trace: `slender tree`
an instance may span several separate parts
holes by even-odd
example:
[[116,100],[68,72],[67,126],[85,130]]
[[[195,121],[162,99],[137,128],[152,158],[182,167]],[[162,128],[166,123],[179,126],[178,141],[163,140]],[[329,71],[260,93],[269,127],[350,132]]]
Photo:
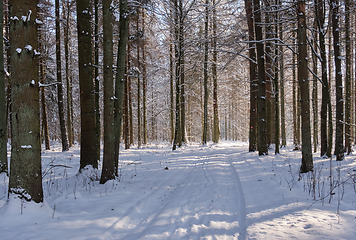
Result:
[[0,1],[0,36],[0,91],[0,173],[4,172],[8,173],[7,152],[7,121],[6,117],[7,115],[6,110],[6,106],[5,83],[5,79],[3,51],[3,1]]
[[254,0],[254,16],[255,24],[254,24],[256,39],[257,58],[258,70],[258,108],[257,106],[258,112],[258,147],[259,155],[267,155],[268,153],[267,131],[266,108],[266,85],[264,56],[264,48],[262,40],[262,32],[261,13],[260,0]]
[[62,151],[68,151],[69,149],[67,137],[66,126],[64,110],[63,95],[62,73],[61,56],[61,40],[60,19],[60,9],[59,0],[55,0],[56,29],[56,60],[57,88],[57,93],[58,109],[60,126],[61,134],[62,147]]
[[313,161],[311,145],[311,138],[310,115],[309,90],[308,70],[307,55],[307,45],[306,32],[307,24],[306,26],[305,4],[305,0],[298,0],[297,4],[298,24],[298,32],[297,36],[298,40],[298,81],[300,89],[301,95],[300,101],[301,105],[302,137],[302,162],[300,172],[305,173],[313,170]]
[[[28,201],[43,202],[43,197],[41,163],[40,123],[39,100],[39,60],[38,37],[36,18],[38,1],[30,0],[10,0],[10,16],[14,16],[10,22],[10,41],[11,47],[10,51],[11,63],[11,100],[12,104],[11,159],[9,185],[9,197],[16,195]],[[23,16],[20,18],[15,18],[15,16]]]
[[351,135],[351,81],[351,71],[352,67],[351,62],[352,48],[351,50],[350,28],[351,28],[350,21],[350,11],[351,13],[350,6],[350,0],[345,0],[345,37],[346,45],[345,43],[346,60],[346,64],[345,87],[345,151],[348,155],[351,153],[352,149],[351,144],[352,140]]
[[209,9],[209,0],[205,0],[205,21],[204,38],[205,42],[204,47],[204,64],[203,69],[204,73],[203,77],[204,85],[204,103],[203,108],[204,112],[203,121],[203,132],[202,145],[206,145],[207,141],[208,125],[208,54],[209,48],[208,33],[208,29]]
[[102,10],[103,12],[103,67],[104,73],[103,77],[104,81],[104,138],[103,161],[103,165],[101,178],[99,183],[104,183],[108,180],[115,179],[115,156],[113,153],[115,150],[116,141],[115,137],[114,120],[114,93],[113,70],[113,17],[112,0],[108,0],[103,2]]
[[84,168],[88,165],[90,165],[97,169],[98,163],[96,143],[95,99],[94,90],[94,75],[92,51],[92,41],[91,12],[92,14],[91,0],[83,0],[77,2],[77,17],[78,39],[79,72],[80,99],[81,109],[81,137],[80,160],[80,169]]
[[249,138],[249,151],[257,151],[257,95],[258,91],[257,74],[256,53],[254,40],[255,38],[254,34],[253,11],[253,0],[245,0],[245,9],[247,17],[247,21],[249,37],[249,59],[250,57],[249,66],[250,90],[250,115]]
[[213,33],[212,42],[212,67],[213,89],[213,139],[212,139],[214,143],[218,143],[220,139],[219,115],[218,108],[218,89],[217,68],[217,52],[218,54],[217,47],[217,30],[216,9],[216,1],[214,0],[212,2],[212,29]]
[[115,95],[117,99],[115,105],[115,137],[116,141],[115,158],[115,167],[116,171],[115,175],[118,175],[119,148],[121,136],[122,123],[123,113],[123,103],[124,93],[125,79],[126,57],[127,52],[128,32],[128,16],[129,18],[128,1],[126,0],[120,0],[120,17],[119,24],[120,22],[119,31],[119,38],[117,58],[117,67],[115,83]]
[[98,0],[94,0],[94,54],[94,85],[95,93],[94,91],[95,99],[95,108],[96,140],[96,145],[95,143],[96,151],[96,157],[100,162],[100,152],[101,132],[100,111],[100,86],[99,65],[99,9],[99,4]]

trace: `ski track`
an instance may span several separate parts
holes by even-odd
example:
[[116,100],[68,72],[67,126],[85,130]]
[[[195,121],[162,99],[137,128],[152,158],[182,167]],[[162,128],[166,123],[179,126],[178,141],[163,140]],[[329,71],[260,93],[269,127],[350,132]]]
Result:
[[[204,239],[212,237],[224,237],[224,239],[237,239],[241,240],[246,239],[246,211],[245,200],[242,185],[240,181],[239,176],[231,160],[231,154],[234,153],[234,158],[238,157],[242,153],[230,152],[228,153],[220,152],[215,149],[213,154],[211,154],[211,148],[203,148],[203,151],[196,157],[196,152],[186,160],[182,160],[177,163],[172,160],[173,165],[172,169],[177,168],[185,170],[176,172],[170,179],[175,181],[173,182],[164,180],[157,188],[145,197],[135,202],[123,215],[123,217],[107,229],[107,235],[114,229],[120,228],[118,239],[132,240],[137,239]],[[133,212],[143,208],[146,201],[155,196],[163,189],[167,189],[167,185],[171,187],[168,192],[163,193],[162,202],[160,206],[144,213],[141,218],[135,225],[137,226],[134,231],[125,231],[123,228]],[[183,198],[185,201],[178,201]],[[226,192],[231,193],[226,196]]]

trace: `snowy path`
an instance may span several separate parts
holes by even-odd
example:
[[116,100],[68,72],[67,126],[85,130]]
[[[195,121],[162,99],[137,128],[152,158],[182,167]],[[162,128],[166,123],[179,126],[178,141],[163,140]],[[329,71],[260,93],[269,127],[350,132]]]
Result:
[[[110,181],[103,185],[90,181],[85,177],[76,175],[79,165],[79,148],[72,149],[64,154],[56,150],[46,152],[43,156],[43,170],[50,170],[44,179],[45,202],[41,207],[15,201],[5,204],[8,177],[0,174],[0,225],[1,239],[24,239],[123,240],[135,240],[142,239],[157,240],[234,239],[356,239],[356,213],[355,188],[352,184],[344,186],[343,199],[340,206],[340,214],[336,215],[337,201],[323,205],[321,201],[315,203],[305,189],[308,184],[307,177],[298,182],[299,157],[300,153],[287,149],[278,156],[273,155],[258,157],[256,153],[248,153],[246,143],[227,142],[216,145],[209,145],[204,147],[197,145],[185,146],[172,153],[170,146],[164,145],[151,146],[147,148],[123,150],[120,159],[120,180]],[[355,156],[350,156],[343,164],[345,173],[356,168]],[[326,160],[316,158],[316,169],[324,167],[327,179],[328,172]],[[68,166],[67,168],[60,167],[50,168],[50,164]],[[324,186],[328,182],[320,182],[319,186]],[[326,190],[320,187],[319,194]]]

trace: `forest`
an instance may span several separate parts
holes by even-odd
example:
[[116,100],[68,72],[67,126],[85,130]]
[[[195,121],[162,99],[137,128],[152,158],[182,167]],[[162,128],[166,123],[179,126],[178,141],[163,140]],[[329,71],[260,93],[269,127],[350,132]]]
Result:
[[[353,150],[356,141],[356,0],[159,0],[1,0],[0,5],[1,30],[0,85],[0,170],[4,191],[0,198],[4,205],[20,200],[22,213],[23,202],[46,203],[56,191],[45,185],[57,178],[54,169],[65,169],[60,179],[67,175],[67,170],[90,186],[91,182],[107,193],[108,184],[121,184],[125,164],[135,164],[131,179],[137,176],[136,160],[146,158],[150,165],[155,153],[161,168],[171,171],[171,156],[211,158],[226,154],[220,165],[215,169],[205,162],[187,163],[196,166],[202,163],[206,180],[213,182],[219,178],[216,171],[229,165],[229,176],[240,184],[235,190],[240,191],[244,186],[234,155],[233,149],[257,161],[272,161],[272,172],[284,156],[290,156],[293,160],[280,174],[294,174],[293,181],[285,180],[291,191],[293,182],[303,182],[305,191],[315,200],[332,199],[336,189],[343,188],[341,197],[337,203],[337,214],[346,186],[355,198],[356,186],[356,163]],[[239,240],[251,235],[246,222],[246,217],[239,219]],[[144,238],[146,229],[139,235],[130,235],[129,239]],[[161,145],[166,149],[167,159],[159,155]],[[178,239],[183,236],[175,232],[168,236]],[[53,152],[58,154],[60,161],[50,157]],[[66,162],[71,155],[78,163]],[[76,189],[77,185],[71,182],[66,185]],[[355,209],[355,202],[350,200],[351,209]],[[51,209],[55,217],[56,204]],[[206,174],[215,175],[212,181]],[[322,172],[329,175],[322,180]],[[345,176],[340,174],[344,168]],[[153,234],[149,239],[156,239]]]

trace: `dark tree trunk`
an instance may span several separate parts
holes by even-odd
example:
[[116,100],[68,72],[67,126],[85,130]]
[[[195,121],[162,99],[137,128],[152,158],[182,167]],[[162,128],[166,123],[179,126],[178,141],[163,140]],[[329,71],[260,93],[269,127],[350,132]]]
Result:
[[266,110],[266,83],[264,61],[264,48],[262,40],[263,39],[262,34],[260,0],[254,0],[254,12],[255,26],[254,24],[255,29],[257,54],[258,74],[258,147],[259,155],[267,155],[268,153],[267,131]]
[[251,152],[257,150],[257,98],[258,90],[257,75],[256,52],[254,40],[255,40],[253,17],[253,0],[245,0],[245,9],[247,17],[247,21],[249,36],[249,59],[250,57],[249,66],[249,70],[250,92],[250,116],[249,137],[249,151]]
[[350,0],[345,0],[345,37],[346,45],[345,43],[346,49],[345,47],[346,57],[346,64],[345,87],[345,151],[348,155],[350,154],[352,150],[351,143],[352,142],[351,135],[351,81],[352,83],[351,75],[351,71],[352,67],[351,62],[352,51],[351,47],[350,30],[351,27],[350,22],[350,6],[351,8]]
[[10,51],[11,63],[11,72],[16,74],[11,74],[11,81],[12,89],[11,98],[12,106],[11,159],[9,185],[9,197],[16,195],[28,201],[43,202],[42,176],[41,167],[40,119],[39,104],[39,57],[37,24],[36,22],[38,1],[30,0],[9,1],[10,7],[10,16],[24,16],[23,19],[10,21],[10,41],[11,47]]
[[302,138],[302,162],[300,172],[305,173],[313,170],[313,161],[311,143],[310,111],[309,94],[308,66],[307,59],[307,50],[306,27],[305,4],[305,0],[298,0],[297,6],[298,22],[298,80],[300,88],[301,96],[300,100],[301,104]]
[[100,128],[101,130],[100,115],[100,106],[99,102],[100,94],[100,90],[99,63],[99,33],[98,28],[99,24],[98,5],[99,5],[98,0],[94,0],[94,12],[95,10],[94,19],[94,78],[95,100],[95,108],[96,140],[96,157],[100,162],[100,149],[101,133]]
[[64,36],[65,58],[65,70],[66,74],[67,96],[67,124],[68,138],[68,142],[69,148],[73,146],[74,141],[73,120],[73,109],[72,88],[72,83],[70,63],[70,55],[69,51],[70,47],[69,34],[70,19],[71,3],[67,0],[65,1],[66,5],[62,8],[66,9],[63,13],[63,19],[65,20],[64,29]]
[[204,102],[203,109],[204,113],[203,120],[203,132],[202,145],[206,145],[207,141],[208,123],[208,53],[209,49],[208,32],[208,28],[209,10],[208,6],[209,4],[209,0],[205,0],[205,23],[204,38],[205,42],[204,55],[204,63],[203,68],[204,74],[203,78],[204,84]]
[[335,72],[336,94],[336,121],[335,150],[336,160],[340,161],[344,159],[344,148],[343,143],[344,131],[343,129],[344,125],[343,120],[344,122],[343,114],[344,116],[343,105],[343,94],[342,87],[343,89],[342,77],[340,45],[339,26],[339,0],[331,0],[330,5],[331,3],[332,17],[333,43],[334,52]]
[[1,18],[0,25],[0,54],[1,52],[0,61],[0,173],[4,172],[8,173],[7,147],[7,120],[6,105],[5,82],[5,77],[3,51],[3,1],[0,1],[0,20]]
[[95,110],[94,77],[92,50],[92,40],[91,15],[92,9],[90,0],[77,1],[77,17],[78,39],[79,73],[80,99],[81,107],[81,133],[80,164],[80,170],[81,170],[90,164],[94,168],[98,168],[98,164],[96,142],[96,121]]
[[116,169],[115,175],[118,176],[119,147],[121,139],[122,122],[123,114],[123,104],[125,81],[126,55],[127,53],[128,31],[128,0],[120,0],[120,15],[119,40],[117,58],[117,69],[115,83],[115,95],[117,99],[115,106],[115,137],[116,141],[115,158],[115,171]]
[[67,137],[66,126],[64,110],[63,95],[63,88],[61,72],[61,34],[60,27],[59,0],[55,0],[56,30],[56,61],[57,69],[56,67],[57,73],[57,86],[58,108],[60,127],[61,135],[62,147],[62,151],[67,151],[69,150]]
[[[215,0],[213,0],[212,3],[213,4],[212,17],[213,32],[212,45],[213,50],[212,55],[212,67],[213,89],[213,139],[212,139],[214,143],[218,143],[220,139],[219,115],[218,110],[218,90],[217,69],[217,33],[216,12],[216,4]],[[255,144],[254,145],[256,151],[256,139],[254,139]],[[250,4],[252,8],[252,1],[250,1]],[[251,30],[253,34],[253,24]],[[255,110],[255,117],[257,113],[255,108]],[[255,124],[253,125],[256,125],[256,121],[257,117],[255,119]],[[252,18],[252,12],[251,13],[250,13]],[[251,21],[254,21],[253,20],[251,17]],[[257,103],[256,100],[255,103]]]
[[113,69],[113,14],[111,6],[112,1],[103,1],[103,46],[103,61],[104,97],[104,137],[103,160],[102,174],[101,176],[100,183],[104,183],[107,181],[115,178],[115,154],[113,154],[115,151],[115,147],[117,143],[115,138],[114,117],[114,92]]

